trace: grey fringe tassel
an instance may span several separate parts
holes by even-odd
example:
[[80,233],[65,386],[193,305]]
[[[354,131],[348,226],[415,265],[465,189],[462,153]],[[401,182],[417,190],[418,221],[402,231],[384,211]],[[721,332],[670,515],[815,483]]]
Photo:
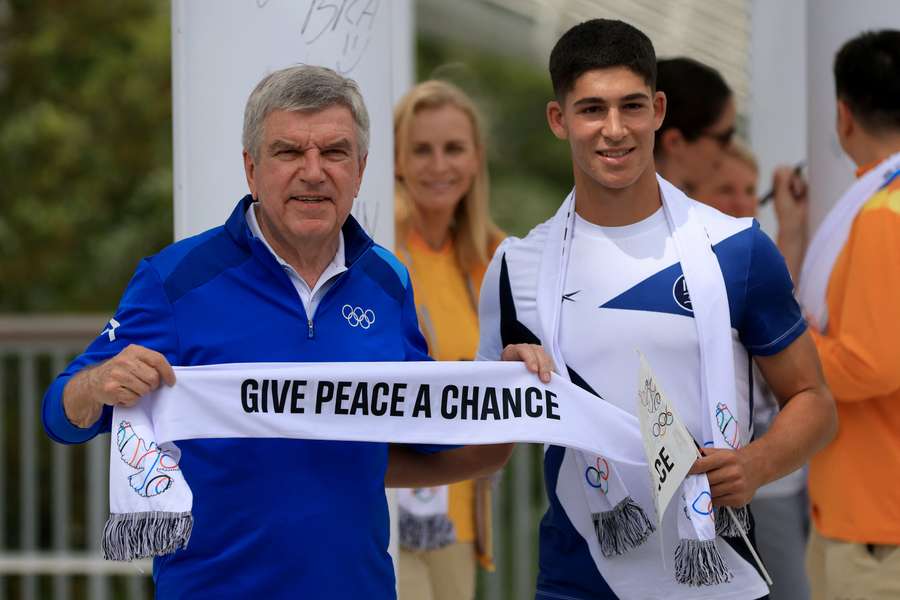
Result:
[[[727,510],[723,507],[715,509],[715,525],[717,534],[726,537],[740,537],[741,533],[736,527]],[[747,506],[737,507],[732,509],[744,532],[749,532],[750,526],[750,518]]]
[[127,561],[170,554],[187,546],[193,528],[193,519],[190,512],[177,513],[163,512],[144,512],[142,513],[131,513],[111,514],[105,525],[101,545],[103,556],[108,560]]
[[403,547],[410,550],[433,550],[447,546],[456,541],[455,527],[446,514],[437,514],[424,517],[416,516],[406,510],[400,509],[398,522],[399,536],[399,544]]
[[601,551],[605,557],[620,555],[642,544],[656,528],[648,518],[643,509],[628,496],[618,503],[612,510],[592,514],[593,522],[600,546]]
[[702,586],[715,585],[729,582],[733,576],[715,544],[715,540],[681,539],[676,549],[674,559],[675,577],[678,582],[692,586]]

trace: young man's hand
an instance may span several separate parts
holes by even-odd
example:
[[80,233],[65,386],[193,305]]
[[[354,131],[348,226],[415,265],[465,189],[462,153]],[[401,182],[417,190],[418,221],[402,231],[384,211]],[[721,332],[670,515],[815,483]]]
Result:
[[554,366],[553,362],[542,346],[533,344],[510,344],[505,347],[501,355],[501,360],[508,361],[519,361],[524,362],[529,371],[538,375],[540,379],[543,383],[549,383]]
[[693,475],[705,473],[708,478],[714,506],[724,506],[739,507],[748,504],[765,480],[761,475],[762,467],[758,465],[753,452],[745,448],[738,450],[711,448],[703,448],[701,451],[704,456],[696,460],[689,473]]

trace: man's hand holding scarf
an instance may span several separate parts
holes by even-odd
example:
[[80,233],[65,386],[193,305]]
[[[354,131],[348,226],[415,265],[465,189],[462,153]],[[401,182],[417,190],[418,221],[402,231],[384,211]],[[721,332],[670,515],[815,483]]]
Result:
[[88,428],[99,419],[104,405],[129,407],[134,405],[145,395],[159,388],[162,382],[171,387],[175,382],[175,373],[163,354],[139,345],[133,344],[128,346],[112,358],[82,371],[75,375],[65,388],[63,402],[66,415],[72,423],[81,428]]

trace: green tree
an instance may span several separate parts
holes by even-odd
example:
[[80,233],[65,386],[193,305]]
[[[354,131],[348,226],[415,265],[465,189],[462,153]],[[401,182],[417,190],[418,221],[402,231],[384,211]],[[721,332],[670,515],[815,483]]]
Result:
[[139,258],[156,251],[172,239],[172,186],[170,27],[169,2],[134,0],[112,4],[100,0],[28,2],[7,1],[0,20],[0,172],[4,174],[0,203],[0,311],[112,311]]

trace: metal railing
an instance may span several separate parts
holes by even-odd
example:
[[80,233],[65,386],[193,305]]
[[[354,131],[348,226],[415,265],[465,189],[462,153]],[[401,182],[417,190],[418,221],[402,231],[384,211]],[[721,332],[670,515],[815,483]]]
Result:
[[108,512],[108,473],[109,439],[104,436],[85,445],[69,447],[54,443],[43,432],[40,414],[42,396],[53,377],[101,330],[106,321],[104,316],[4,316],[0,318],[0,400],[4,409],[0,415],[0,599],[106,600],[111,598],[144,599],[152,596],[150,561],[118,563],[103,560],[99,552],[99,540]]
[[[67,446],[54,443],[44,433],[40,415],[42,396],[48,385],[105,325],[107,316],[0,316],[0,400],[4,409],[0,414],[0,600],[75,600],[144,599],[152,597],[151,562],[120,563],[101,559],[98,542],[108,513],[108,478],[109,440],[105,435],[85,445]],[[483,600],[509,600],[533,597],[537,560],[537,525],[546,505],[541,474],[542,450],[539,446],[519,445],[508,465],[494,497],[495,559],[497,572],[479,574],[478,597]]]

